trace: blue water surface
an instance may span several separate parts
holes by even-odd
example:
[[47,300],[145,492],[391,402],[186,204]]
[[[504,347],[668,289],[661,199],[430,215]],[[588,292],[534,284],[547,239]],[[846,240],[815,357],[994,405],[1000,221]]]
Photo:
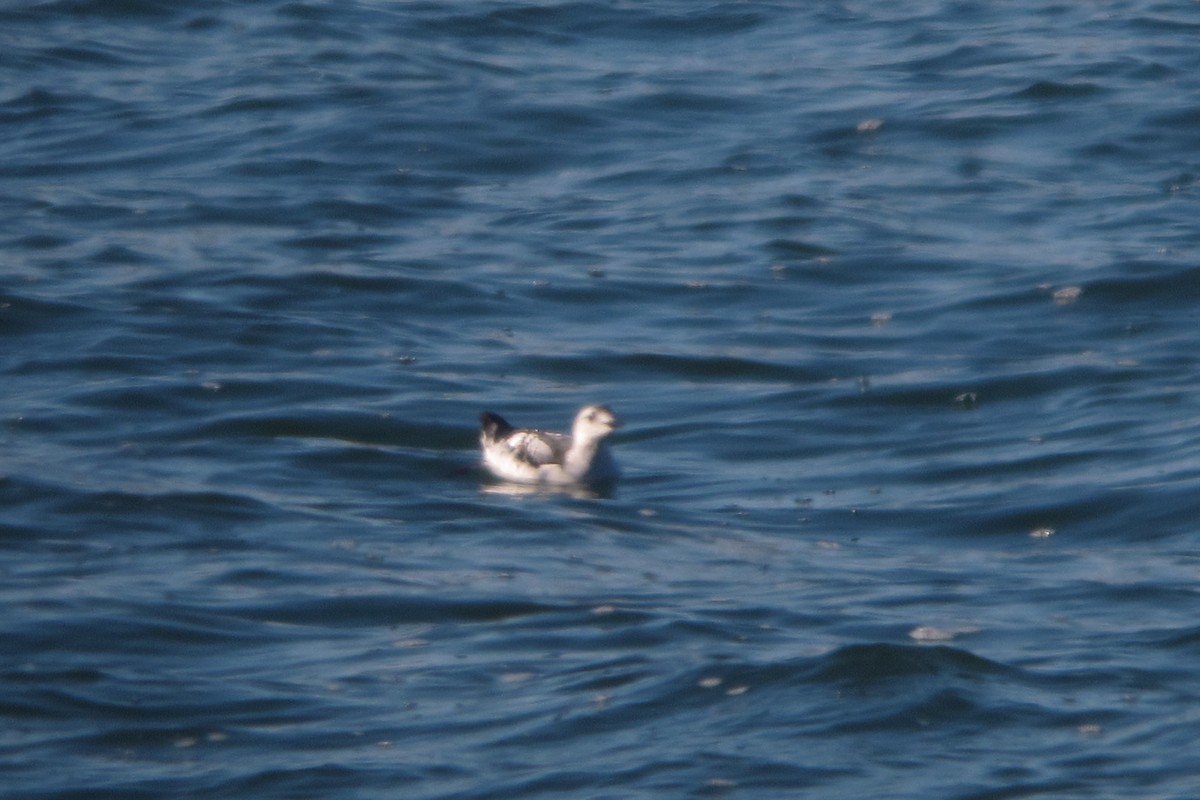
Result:
[[[15,798],[823,798],[1197,798],[1200,613],[1200,6],[1193,2],[685,2],[678,0],[171,3],[158,0],[59,0],[0,4],[0,796]],[[584,403],[608,402],[628,423],[613,439],[625,476],[614,493],[520,492],[490,479],[477,467],[477,414],[490,408],[517,423],[561,429]]]

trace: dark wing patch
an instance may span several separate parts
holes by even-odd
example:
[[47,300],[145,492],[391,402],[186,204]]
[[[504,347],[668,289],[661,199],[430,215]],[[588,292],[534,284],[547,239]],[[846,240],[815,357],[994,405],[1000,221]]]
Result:
[[513,431],[505,440],[505,444],[514,457],[535,467],[550,464],[562,464],[570,444],[569,438],[564,435],[531,430]]

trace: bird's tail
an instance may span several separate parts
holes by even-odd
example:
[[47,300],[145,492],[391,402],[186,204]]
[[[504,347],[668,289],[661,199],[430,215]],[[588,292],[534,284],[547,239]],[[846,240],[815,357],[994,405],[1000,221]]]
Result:
[[508,422],[498,415],[494,413],[485,411],[481,415],[481,426],[482,436],[485,440],[494,441],[508,436],[514,429]]

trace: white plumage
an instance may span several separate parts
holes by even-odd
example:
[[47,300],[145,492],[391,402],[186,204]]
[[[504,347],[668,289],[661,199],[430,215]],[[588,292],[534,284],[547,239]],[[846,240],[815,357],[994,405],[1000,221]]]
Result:
[[570,435],[531,429],[516,429],[500,416],[490,412],[482,413],[480,441],[483,463],[493,475],[503,480],[520,483],[566,486],[611,482],[618,477],[619,471],[604,441],[621,423],[608,406],[590,405],[581,409],[575,418]]

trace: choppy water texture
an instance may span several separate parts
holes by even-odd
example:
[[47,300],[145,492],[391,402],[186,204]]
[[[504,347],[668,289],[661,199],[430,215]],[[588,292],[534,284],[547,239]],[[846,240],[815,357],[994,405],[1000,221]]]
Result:
[[[1200,259],[1200,6],[1192,2],[514,2],[176,3],[148,0],[5,3],[0,13],[0,643],[0,795],[17,798],[952,798],[1194,798],[1200,714],[1200,498]],[[615,441],[626,475],[614,495],[514,494],[488,482],[475,465],[476,415],[488,407],[521,424],[561,427],[584,402],[609,402],[629,423]]]

